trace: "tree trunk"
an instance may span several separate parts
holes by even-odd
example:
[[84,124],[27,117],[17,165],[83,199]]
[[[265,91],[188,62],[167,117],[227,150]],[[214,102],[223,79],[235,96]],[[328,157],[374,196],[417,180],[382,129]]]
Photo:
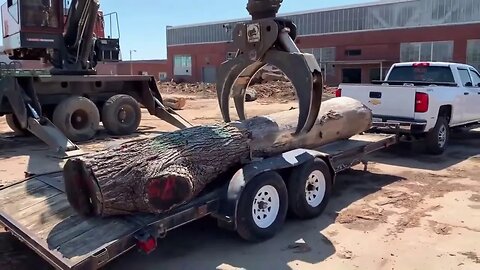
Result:
[[165,98],[163,101],[166,106],[171,108],[174,110],[182,110],[186,105],[186,100],[185,98],[171,97],[169,98]]
[[257,100],[257,94],[255,90],[253,89],[249,88],[246,90],[245,101],[248,102],[252,102]]
[[156,137],[131,141],[113,149],[109,149],[81,158],[69,159],[64,168],[64,172],[67,196],[73,208],[80,213],[86,215],[108,216],[139,213],[163,213],[190,201],[196,196],[210,183],[216,180],[221,181],[219,175],[238,169],[254,157],[267,157],[301,147],[305,148],[316,147],[338,140],[349,138],[370,128],[372,117],[371,111],[360,102],[350,98],[344,97],[325,101],[322,105],[319,119],[310,133],[295,137],[290,134],[295,130],[298,116],[298,110],[281,112],[267,116],[255,117],[242,122],[194,127],[182,130],[162,134]]

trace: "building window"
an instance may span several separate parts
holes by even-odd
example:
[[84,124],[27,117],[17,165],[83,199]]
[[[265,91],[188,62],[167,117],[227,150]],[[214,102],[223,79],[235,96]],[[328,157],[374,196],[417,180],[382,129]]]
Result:
[[174,75],[181,76],[191,76],[192,74],[192,59],[190,55],[178,55],[174,56]]
[[480,70],[480,39],[476,40],[468,40],[467,47],[467,64],[474,66],[477,70]]
[[167,73],[165,72],[159,72],[159,80],[161,81],[165,81],[167,78]]
[[400,54],[400,61],[403,62],[428,61],[437,61],[448,62],[452,61],[453,57],[453,41],[439,41],[437,42],[427,42],[405,43],[401,43]]
[[362,54],[362,50],[358,49],[353,49],[355,50],[346,50],[345,53],[346,56],[360,56]]
[[326,75],[331,76],[335,76],[335,69],[334,64],[336,57],[335,58],[336,52],[336,48],[334,47],[327,47],[323,48],[313,48],[301,49],[302,52],[307,53],[313,54],[322,69],[322,72]]

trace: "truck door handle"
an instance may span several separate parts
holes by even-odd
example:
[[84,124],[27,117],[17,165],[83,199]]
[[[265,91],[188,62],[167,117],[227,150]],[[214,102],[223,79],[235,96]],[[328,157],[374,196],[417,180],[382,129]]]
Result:
[[469,95],[469,93],[468,92],[464,92],[464,95]]
[[380,99],[382,97],[382,93],[380,92],[370,92],[369,95],[370,98]]

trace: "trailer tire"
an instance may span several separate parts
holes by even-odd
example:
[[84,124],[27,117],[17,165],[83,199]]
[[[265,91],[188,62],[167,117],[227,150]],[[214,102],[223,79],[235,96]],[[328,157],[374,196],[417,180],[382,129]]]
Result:
[[318,158],[294,168],[288,181],[289,203],[289,211],[296,217],[302,219],[311,219],[320,216],[323,212],[328,204],[332,189],[332,176],[329,168],[323,160]]
[[104,126],[109,133],[113,135],[128,135],[134,133],[138,128],[140,124],[141,120],[141,110],[140,106],[136,100],[132,97],[128,95],[116,95],[107,100],[102,109],[102,121]]
[[248,182],[238,202],[236,219],[237,227],[237,233],[244,239],[251,242],[260,242],[272,238],[281,228],[285,221],[288,208],[288,192],[285,183],[280,175],[275,172],[267,172],[257,176]]
[[22,128],[15,115],[13,114],[7,114],[6,116],[5,114],[6,120],[6,122],[9,127],[14,133],[17,136],[28,136],[32,134],[26,129]]
[[426,142],[427,152],[433,155],[439,155],[443,154],[447,147],[449,141],[450,135],[450,130],[448,122],[445,117],[439,117],[435,126],[426,136]]
[[73,96],[64,100],[55,108],[52,119],[55,126],[59,128],[70,140],[78,142],[87,141],[94,138],[99,127],[100,119],[100,115],[97,106],[92,101],[87,98],[79,96]]

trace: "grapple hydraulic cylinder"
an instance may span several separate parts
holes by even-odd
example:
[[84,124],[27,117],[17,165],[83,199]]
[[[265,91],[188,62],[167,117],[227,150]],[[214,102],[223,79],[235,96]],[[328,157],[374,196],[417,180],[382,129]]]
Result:
[[247,9],[252,17],[252,21],[237,24],[233,31],[233,42],[237,50],[237,54],[235,58],[223,63],[219,69],[217,80],[217,95],[222,116],[225,122],[230,122],[229,101],[231,96],[234,100],[235,106],[240,120],[246,119],[244,105],[246,90],[255,74],[266,65],[272,65],[284,72],[291,81],[295,89],[299,104],[299,115],[296,134],[309,132],[317,120],[321,103],[323,87],[321,69],[313,54],[303,53],[298,49],[295,43],[297,29],[295,24],[289,20],[277,18],[276,15],[283,0],[248,0]]

